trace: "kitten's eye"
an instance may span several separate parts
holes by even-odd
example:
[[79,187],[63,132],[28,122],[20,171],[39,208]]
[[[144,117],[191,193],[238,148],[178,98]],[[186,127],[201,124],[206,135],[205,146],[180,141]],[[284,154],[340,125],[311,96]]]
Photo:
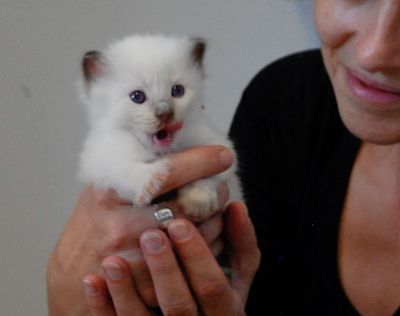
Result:
[[172,87],[171,93],[172,97],[181,97],[183,96],[185,91],[183,86],[181,85],[176,85]]
[[146,97],[144,93],[145,92],[143,92],[139,90],[135,90],[137,91],[133,91],[130,95],[131,100],[136,103],[140,104],[145,102],[146,101]]

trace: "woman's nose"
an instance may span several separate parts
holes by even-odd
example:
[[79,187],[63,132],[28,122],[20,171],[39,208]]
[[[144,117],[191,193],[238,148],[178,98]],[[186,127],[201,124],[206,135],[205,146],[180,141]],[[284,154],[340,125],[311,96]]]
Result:
[[379,9],[372,20],[368,22],[368,27],[362,32],[358,34],[357,43],[357,47],[358,61],[361,67],[368,71],[368,72],[393,71],[400,73],[400,1],[386,0],[382,0]]

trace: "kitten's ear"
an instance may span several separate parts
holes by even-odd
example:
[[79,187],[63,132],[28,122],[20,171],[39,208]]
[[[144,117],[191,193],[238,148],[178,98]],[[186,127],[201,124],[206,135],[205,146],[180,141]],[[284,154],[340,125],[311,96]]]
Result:
[[201,67],[202,67],[203,59],[205,53],[206,47],[206,43],[204,39],[200,38],[192,38],[193,45],[191,54],[193,61],[199,65]]
[[83,58],[82,61],[82,68],[85,79],[87,83],[89,83],[95,78],[100,76],[104,71],[104,67],[105,67],[102,56],[101,52],[97,51],[90,51],[86,53],[85,53]]

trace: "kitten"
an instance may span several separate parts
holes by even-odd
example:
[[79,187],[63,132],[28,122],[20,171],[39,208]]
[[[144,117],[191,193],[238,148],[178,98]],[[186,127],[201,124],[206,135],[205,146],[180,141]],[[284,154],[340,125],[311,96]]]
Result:
[[[89,117],[89,131],[81,156],[79,177],[83,181],[105,189],[114,188],[121,197],[132,200],[134,204],[143,205],[149,204],[158,193],[169,175],[171,165],[168,154],[196,146],[220,144],[229,148],[233,152],[233,146],[226,136],[212,127],[205,113],[203,103],[204,78],[203,61],[206,45],[202,39],[178,38],[158,36],[132,36],[112,44],[105,52],[92,51],[85,54],[82,63],[84,79],[81,86],[83,102],[87,105]],[[218,207],[217,188],[221,182],[226,181],[230,189],[230,200],[242,200],[240,185],[236,173],[236,161],[229,170],[215,176],[198,180],[179,189],[177,199],[189,215],[200,217],[205,217]]]

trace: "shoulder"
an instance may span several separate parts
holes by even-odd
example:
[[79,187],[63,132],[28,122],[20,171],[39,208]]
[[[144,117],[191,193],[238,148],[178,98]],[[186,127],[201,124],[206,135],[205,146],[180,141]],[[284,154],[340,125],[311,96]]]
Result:
[[255,94],[268,95],[269,101],[277,101],[295,97],[299,98],[300,96],[312,98],[315,94],[314,88],[323,84],[325,90],[330,88],[330,81],[324,66],[320,50],[310,50],[287,56],[276,61],[262,69],[253,79],[245,90],[244,94]]
[[299,132],[305,129],[312,134],[316,125],[312,122],[321,122],[322,117],[337,112],[336,102],[331,82],[325,69],[320,50],[312,50],[294,54],[280,59],[262,69],[251,81],[245,90],[235,116],[232,128],[245,125],[252,121],[252,126],[247,128],[270,133],[279,136],[279,141],[288,144],[298,141]]
[[314,74],[322,71],[323,72],[325,71],[322,58],[321,52],[318,48],[313,50],[310,50],[296,53],[286,56],[277,60],[263,68],[256,76],[251,83],[253,84],[256,82],[272,75],[280,77],[286,74],[292,74],[300,72],[306,75]]
[[241,163],[243,178],[249,178],[254,168],[254,179],[260,176],[260,169],[269,172],[269,177],[276,179],[275,183],[281,182],[286,191],[293,191],[294,186],[302,188],[303,184],[299,179],[307,179],[309,170],[310,161],[314,161],[314,156],[320,152],[321,142],[329,142],[329,137],[336,134],[337,130],[342,128],[336,104],[335,96],[319,50],[314,50],[297,53],[280,59],[267,66],[259,72],[249,84],[245,90],[231,126],[230,135],[237,149]]

